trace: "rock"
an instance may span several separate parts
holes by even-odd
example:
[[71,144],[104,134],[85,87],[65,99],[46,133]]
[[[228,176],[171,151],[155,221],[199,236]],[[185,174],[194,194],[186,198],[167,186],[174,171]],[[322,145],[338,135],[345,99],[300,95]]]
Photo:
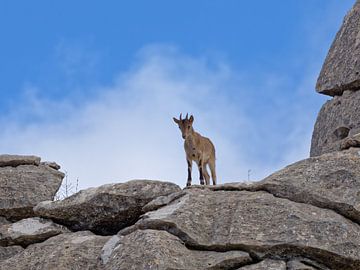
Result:
[[[292,260],[287,263],[287,269],[290,270],[314,270],[319,269],[305,264],[298,260]],[[324,268],[319,268],[322,269]]]
[[144,180],[135,180],[124,183],[106,185],[81,191],[61,201],[49,202],[40,202],[34,209],[36,215],[46,218],[51,218],[56,222],[68,226],[73,230],[90,230],[96,233],[105,235],[116,234],[119,230],[136,222],[139,217],[143,214],[142,208],[148,203],[156,197],[170,194],[182,190],[177,185],[167,182]]
[[4,225],[0,227],[0,246],[19,245],[25,247],[31,244],[42,242],[49,238],[57,235],[63,233],[70,232],[67,228],[61,225],[55,224],[54,222],[36,217],[34,218],[30,218],[24,219],[15,223]]
[[14,269],[19,270],[24,270],[35,269],[39,270],[60,269],[72,269],[76,270],[97,269],[97,265],[99,262],[100,253],[102,247],[109,238],[110,237],[97,236],[87,231],[72,233],[66,233],[50,238],[44,242],[28,246],[23,252],[19,253],[4,261],[0,265],[0,270]]
[[194,250],[188,249],[180,239],[173,235],[165,231],[148,230],[140,231],[139,230],[120,238],[112,253],[106,261],[104,269],[108,270],[112,269],[121,270],[156,269],[160,270],[171,269],[232,269],[247,264],[252,261],[251,257],[247,253],[240,251],[234,251],[222,252]]
[[[311,144],[310,156],[317,156],[326,153],[337,151],[348,148],[341,145],[346,141],[350,139],[359,141],[360,139],[358,135],[360,132],[360,110],[358,109],[360,106],[360,91],[346,91],[342,96],[337,96],[323,105],[318,115],[313,132]],[[358,146],[356,143],[351,146]]]
[[[261,260],[265,258],[281,258],[306,257],[317,262],[339,269],[360,269],[360,226],[347,219],[331,210],[319,208],[311,205],[293,202],[287,199],[277,198],[266,192],[230,191],[214,191],[207,189],[188,189],[186,195],[155,211],[146,213],[134,226],[133,230],[144,230],[148,229],[165,230],[178,237],[191,249],[202,250],[225,251],[240,250],[257,256]],[[132,230],[125,230],[128,234]],[[118,235],[124,235],[120,231]]]
[[285,262],[283,261],[266,259],[256,264],[245,266],[237,269],[240,270],[287,270],[287,266]]
[[63,173],[43,165],[20,165],[16,167],[11,167],[9,166],[0,168],[0,216],[3,216],[9,220],[14,221],[34,216],[33,207],[43,200],[52,200],[60,186],[64,175]]
[[[23,248],[19,246],[1,247],[0,245],[0,262],[12,257],[13,256],[23,251]],[[1,268],[1,263],[0,265],[0,270]]]
[[5,167],[7,166],[16,167],[20,165],[34,165],[38,166],[40,163],[40,157],[32,156],[12,155],[0,155],[0,167]]
[[293,201],[310,204],[323,208],[332,209],[338,213],[360,224],[360,154],[359,150],[351,149],[347,151],[330,153],[297,162],[271,175],[260,182],[256,186],[253,190],[265,190],[278,197],[287,198]]
[[316,89],[320,93],[332,96],[341,95],[344,90],[356,90],[360,89],[360,8],[360,0],[357,0],[354,6],[345,18],[343,24],[334,41],[327,56],[316,85]]
[[55,162],[41,162],[42,165],[45,165],[50,167],[56,170],[58,170],[62,167],[60,165]]
[[186,194],[184,191],[180,191],[178,192],[172,193],[168,195],[164,196],[160,196],[156,198],[144,206],[142,210],[143,210],[144,213],[147,212],[156,210],[163,206],[164,206],[181,197],[185,195]]

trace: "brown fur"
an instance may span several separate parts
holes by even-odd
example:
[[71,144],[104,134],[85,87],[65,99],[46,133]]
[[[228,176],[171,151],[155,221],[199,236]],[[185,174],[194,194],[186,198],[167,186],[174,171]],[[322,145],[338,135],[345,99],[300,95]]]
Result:
[[177,123],[181,131],[184,140],[184,145],[188,167],[188,175],[187,186],[191,185],[192,178],[191,177],[192,165],[192,161],[195,161],[199,169],[200,177],[200,184],[204,186],[204,178],[207,185],[211,184],[210,183],[210,176],[207,170],[207,166],[211,167],[210,168],[213,185],[216,185],[215,154],[215,148],[212,142],[207,138],[202,136],[198,133],[194,131],[192,125],[194,121],[194,117],[191,115],[189,119],[187,115],[183,120],[180,113],[180,119],[173,118],[174,122]]

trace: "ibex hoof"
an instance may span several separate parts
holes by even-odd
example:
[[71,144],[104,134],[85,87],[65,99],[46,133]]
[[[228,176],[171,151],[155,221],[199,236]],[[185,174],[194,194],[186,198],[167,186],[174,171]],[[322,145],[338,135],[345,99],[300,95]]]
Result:
[[189,187],[191,186],[191,183],[189,182],[187,182],[186,186]]
[[200,185],[205,185],[204,181],[200,181]]

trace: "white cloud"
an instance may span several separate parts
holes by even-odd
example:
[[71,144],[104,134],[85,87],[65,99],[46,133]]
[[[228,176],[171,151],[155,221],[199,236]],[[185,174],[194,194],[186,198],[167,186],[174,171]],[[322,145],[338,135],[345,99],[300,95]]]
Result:
[[[0,122],[3,128],[0,138],[0,148],[2,152],[18,154],[36,154],[44,159],[58,162],[69,174],[70,179],[79,178],[79,186],[83,188],[113,182],[121,182],[132,179],[155,179],[172,181],[184,187],[187,173],[181,134],[172,120],[173,116],[188,112],[195,115],[194,128],[202,134],[211,138],[215,144],[217,152],[217,170],[220,183],[246,180],[248,168],[252,170],[252,179],[260,179],[289,162],[306,156],[308,151],[311,119],[304,120],[301,125],[296,125],[297,117],[292,118],[288,115],[294,112],[290,105],[284,108],[284,103],[271,100],[256,103],[250,100],[254,86],[243,82],[241,75],[222,62],[211,63],[204,57],[191,57],[180,53],[172,47],[160,46],[151,46],[141,51],[134,66],[127,72],[119,75],[110,87],[98,88],[96,98],[85,99],[81,105],[70,100],[60,101],[41,98],[34,87],[29,88],[24,102],[10,115],[3,117]],[[254,111],[253,104],[267,104],[266,108],[261,108],[262,115],[252,115],[247,112]],[[198,183],[198,172],[193,170],[193,183]],[[278,81],[274,76],[274,87],[279,87]],[[281,123],[284,119],[288,122],[286,127]],[[300,117],[302,112],[298,110],[296,114]],[[268,91],[273,91],[270,84]],[[23,115],[30,115],[30,120]]]

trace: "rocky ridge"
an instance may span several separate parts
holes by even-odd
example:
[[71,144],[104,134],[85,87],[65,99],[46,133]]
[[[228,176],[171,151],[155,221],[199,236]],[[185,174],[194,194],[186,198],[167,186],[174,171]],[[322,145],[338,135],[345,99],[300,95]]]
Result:
[[64,175],[58,164],[51,162],[41,162],[40,158],[33,156],[0,155],[0,270],[50,269],[173,270],[206,270],[238,270],[242,269],[293,270],[320,269],[359,270],[360,265],[360,115],[357,109],[360,105],[360,78],[359,74],[360,40],[360,0],[357,0],[353,8],[348,14],[330,50],[318,80],[317,91],[334,97],[322,107],[315,125],[311,148],[311,157],[294,163],[256,183],[231,183],[215,186],[195,186],[183,189],[172,183],[152,180],[135,180],[124,183],[110,184],[81,191],[62,201],[52,201]]

